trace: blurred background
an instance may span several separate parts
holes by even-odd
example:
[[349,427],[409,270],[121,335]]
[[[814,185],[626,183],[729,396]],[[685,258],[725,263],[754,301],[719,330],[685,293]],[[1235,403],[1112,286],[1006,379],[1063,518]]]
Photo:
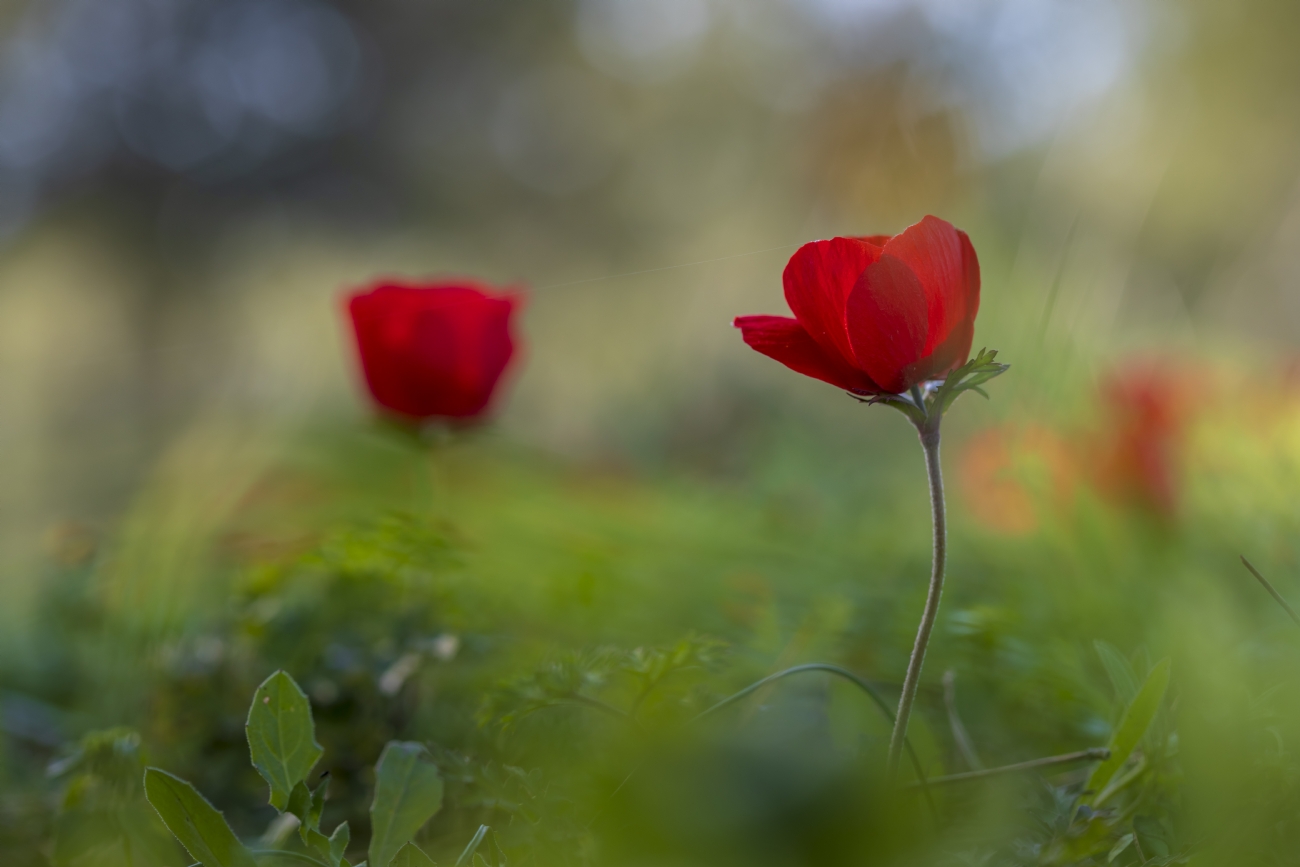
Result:
[[[871,503],[919,522],[899,539],[926,554],[921,462],[903,422],[749,352],[729,324],[738,313],[784,313],[780,269],[800,242],[841,234],[893,233],[931,212],[969,231],[981,259],[984,290],[975,344],[999,349],[1013,371],[990,386],[992,401],[963,400],[946,426],[951,485],[979,563],[1017,555],[1025,575],[1040,575],[1021,545],[1049,521],[1025,473],[1058,492],[1087,475],[1121,510],[1103,544],[1058,515],[1065,551],[1111,551],[1076,568],[1110,582],[1058,597],[1046,622],[1099,624],[1141,640],[1135,613],[1101,614],[1172,550],[1227,570],[1249,541],[1272,567],[1293,566],[1300,242],[1300,6],[1284,0],[544,0],[487,3],[393,0],[1,0],[0,5],[0,617],[7,654],[28,655],[49,570],[86,562],[114,538],[105,594],[126,609],[206,566],[212,529],[249,512],[249,491],[298,447],[304,427],[363,428],[369,415],[340,313],[340,294],[377,276],[467,274],[528,287],[525,360],[508,386],[488,438],[602,478],[682,478],[745,504],[770,496],[794,539],[831,537]],[[1169,536],[1179,522],[1224,534],[1224,545],[1206,556],[1207,536]],[[953,628],[969,636],[1002,615],[970,608]],[[1149,521],[1160,540],[1131,558],[1124,548]],[[1095,728],[1084,713],[1059,745]],[[905,648],[911,614],[889,636]],[[290,491],[281,513],[313,500]],[[694,494],[674,506],[687,526]]]
[[528,359],[500,421],[511,434],[573,455],[621,454],[636,429],[726,452],[725,426],[753,383],[807,405],[838,406],[843,398],[748,354],[728,324],[736,313],[784,312],[779,271],[796,244],[819,236],[894,231],[932,212],[970,231],[983,261],[985,293],[977,343],[1001,348],[1023,385],[1049,366],[1057,377],[1138,341],[1234,349],[1272,358],[1293,349],[1300,297],[1292,288],[1300,262],[1300,103],[1299,13],[1287,2],[984,0],[539,0],[517,3],[146,0],[5,0],[0,17],[0,569],[6,612],[20,611],[42,536],[61,521],[102,522],[117,511],[167,445],[202,418],[258,426],[307,413],[363,413],[338,312],[339,293],[374,276],[466,273],[532,287],[527,315]]

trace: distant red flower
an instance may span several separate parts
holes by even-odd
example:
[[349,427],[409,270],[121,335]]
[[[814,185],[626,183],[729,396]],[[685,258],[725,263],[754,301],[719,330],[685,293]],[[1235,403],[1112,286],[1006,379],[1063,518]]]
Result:
[[734,321],[749,346],[798,372],[859,394],[901,393],[919,382],[943,376],[968,360],[979,301],[980,278],[977,258],[968,236],[945,221],[929,216],[895,236],[841,237],[804,244],[792,257],[783,274],[785,297],[795,317],[741,316]]
[[397,415],[416,420],[438,417],[465,419],[480,415],[488,406],[497,385],[516,350],[510,321],[521,300],[517,292],[499,292],[469,279],[420,285],[382,282],[348,296],[347,305],[367,386],[376,403]]
[[975,435],[965,443],[958,457],[959,488],[976,519],[990,529],[1010,535],[1026,534],[1037,528],[1052,506],[1059,508],[1068,503],[1075,489],[1079,468],[1075,450],[1059,431],[1040,424],[1009,424],[989,428]]
[[1095,451],[1097,479],[1102,489],[1113,496],[1148,507],[1165,514],[1172,514],[1176,509],[1182,474],[1184,445],[1193,407],[1194,372],[1159,363],[1131,363],[1102,381],[1099,392],[1107,424],[1100,437]]

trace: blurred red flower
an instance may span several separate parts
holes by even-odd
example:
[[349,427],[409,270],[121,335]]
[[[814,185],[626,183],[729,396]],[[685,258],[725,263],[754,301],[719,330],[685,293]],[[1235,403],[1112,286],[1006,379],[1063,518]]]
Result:
[[366,382],[374,401],[388,411],[416,421],[437,417],[464,419],[475,417],[486,411],[496,387],[516,351],[511,319],[521,300],[518,292],[499,292],[469,279],[419,285],[381,282],[350,295],[346,301]]
[[976,520],[993,530],[1010,535],[1022,535],[1034,531],[1053,507],[1058,511],[1068,504],[1076,488],[1079,469],[1075,451],[1060,432],[1040,424],[1004,424],[984,430],[967,441],[959,454],[958,477],[960,489]]
[[791,258],[783,274],[785,298],[795,316],[742,316],[734,320],[748,346],[806,375],[859,394],[899,393],[924,380],[942,377],[968,360],[979,301],[980,278],[976,254],[967,235],[945,221],[929,215],[896,236],[841,237],[804,244]]
[[1119,499],[1127,500],[1168,515],[1175,511],[1180,487],[1185,439],[1192,415],[1197,374],[1169,363],[1130,363],[1104,379],[1098,390],[1107,425],[1097,440],[1094,452],[1098,484],[1103,491]]

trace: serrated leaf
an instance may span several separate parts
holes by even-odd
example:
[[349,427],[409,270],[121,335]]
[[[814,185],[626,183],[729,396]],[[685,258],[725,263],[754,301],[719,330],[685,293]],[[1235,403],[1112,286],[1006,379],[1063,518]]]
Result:
[[480,852],[474,855],[473,863],[474,867],[492,867]]
[[338,867],[350,842],[350,825],[345,821],[336,827],[328,840],[328,854],[330,862],[334,867]]
[[1153,667],[1145,682],[1126,710],[1124,716],[1112,737],[1109,745],[1110,757],[1096,766],[1084,789],[1093,793],[1085,802],[1091,804],[1127,761],[1150,726],[1161,706],[1170,678],[1170,661],[1166,658]]
[[304,843],[324,857],[331,858],[331,840],[318,830],[314,829],[306,829],[302,835],[302,839]]
[[256,691],[247,717],[246,730],[253,765],[270,786],[270,804],[283,812],[289,805],[291,794],[296,785],[304,781],[324,752],[315,739],[314,723],[308,698],[295,681],[285,671],[277,671],[265,680]]
[[394,858],[390,863],[390,867],[436,867],[435,862],[413,843],[407,843],[399,850]]
[[371,808],[372,834],[369,850],[369,862],[376,867],[387,867],[395,855],[440,808],[442,803],[443,785],[437,769],[423,746],[417,743],[392,741],[386,745],[376,767],[376,789]]
[[166,826],[194,858],[205,867],[257,867],[252,856],[235,835],[220,812],[207,801],[190,783],[157,768],[149,768],[145,770],[144,785],[146,797]]

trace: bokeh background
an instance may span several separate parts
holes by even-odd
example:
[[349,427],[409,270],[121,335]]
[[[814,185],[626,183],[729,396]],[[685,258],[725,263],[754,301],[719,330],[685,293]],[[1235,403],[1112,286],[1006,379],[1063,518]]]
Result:
[[42,534],[60,520],[99,522],[116,513],[169,442],[205,418],[260,425],[310,412],[360,413],[338,309],[339,292],[379,274],[470,273],[533,287],[527,316],[528,362],[500,421],[514,435],[577,455],[621,454],[637,428],[725,453],[725,420],[751,385],[825,408],[842,400],[748,355],[727,323],[738,312],[783,312],[779,273],[794,244],[837,233],[890,232],[933,212],[970,231],[984,263],[985,300],[977,342],[1001,348],[1023,383],[1051,365],[1093,367],[1096,355],[1154,342],[1255,352],[1263,365],[1295,345],[1300,117],[1295,12],[1287,2],[1060,2],[1056,0],[594,0],[489,4],[57,0],[5,3],[0,108],[0,478],[4,611],[19,612]]
[[[1212,573],[1246,550],[1274,569],[1294,565],[1295,362],[1300,318],[1300,6],[1281,0],[535,0],[488,3],[394,0],[5,0],[0,5],[0,620],[7,655],[30,657],[50,564],[82,563],[112,541],[106,596],[187,623],[200,592],[163,591],[210,572],[211,539],[307,428],[362,429],[370,422],[340,311],[340,294],[379,275],[471,274],[528,288],[524,358],[485,437],[600,479],[673,479],[780,512],[811,540],[863,525],[841,516],[867,506],[916,526],[862,535],[863,545],[903,539],[925,555],[923,467],[903,421],[750,353],[729,324],[735,314],[785,312],[779,272],[798,243],[839,234],[892,233],[932,212],[969,231],[981,258],[984,291],[976,338],[1014,365],[986,403],[964,398],[947,424],[950,488],[981,563],[1013,555],[1027,575],[1069,581],[1111,576],[1094,591],[1070,584],[1044,622],[1089,622],[1142,635],[1121,576],[1148,581],[1176,549]],[[1061,548],[1041,562],[1073,557],[1077,568],[1044,577],[1022,548],[1047,519],[1035,491],[1005,474],[1019,460],[1056,492],[1085,477],[1123,506],[1101,542],[1056,516]],[[1176,535],[1180,520],[1223,534],[1210,554],[1208,536]],[[1231,572],[1243,611],[1257,602],[1247,576]],[[1163,540],[1128,559],[1124,547],[1149,529]],[[1183,628],[1219,601],[1212,593],[1181,612]],[[1193,415],[1202,422],[1191,449],[1180,448]],[[696,627],[685,604],[674,611],[683,630]],[[474,509],[509,510],[486,494]],[[904,647],[910,614],[894,630]],[[276,507],[304,508],[310,493]]]

